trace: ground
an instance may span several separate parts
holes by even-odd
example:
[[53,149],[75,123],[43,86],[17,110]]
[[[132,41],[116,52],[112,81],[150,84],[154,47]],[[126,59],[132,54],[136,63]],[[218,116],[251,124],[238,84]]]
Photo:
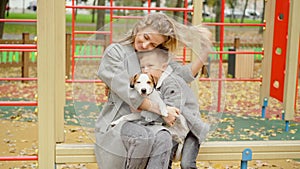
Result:
[[[0,150],[1,156],[28,155],[36,155],[38,146],[37,133],[37,123],[33,122],[23,122],[12,120],[0,120],[0,127],[2,132],[0,134],[1,142]],[[249,168],[274,169],[295,169],[300,168],[300,162],[289,159],[285,160],[269,160],[253,161],[249,162],[248,166]],[[73,143],[89,143],[92,141],[86,135],[82,128],[77,126],[65,125],[65,131],[66,135],[65,136],[66,142]],[[236,169],[240,168],[240,161],[198,161],[197,166],[201,169]],[[0,162],[0,169],[32,169],[37,168],[37,161],[27,162]],[[67,165],[63,165],[63,169],[96,169],[96,164],[69,164]],[[174,164],[173,169],[179,169],[178,163]]]

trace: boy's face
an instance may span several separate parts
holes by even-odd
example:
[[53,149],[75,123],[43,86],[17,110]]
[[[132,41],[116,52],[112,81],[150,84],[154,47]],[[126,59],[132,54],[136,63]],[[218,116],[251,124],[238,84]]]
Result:
[[141,69],[143,73],[149,73],[156,78],[160,78],[160,77],[162,73],[166,68],[167,63],[160,63],[158,59],[156,58],[158,57],[160,57],[155,54],[156,53],[152,53],[148,55],[150,56],[145,56],[140,59],[140,63]]

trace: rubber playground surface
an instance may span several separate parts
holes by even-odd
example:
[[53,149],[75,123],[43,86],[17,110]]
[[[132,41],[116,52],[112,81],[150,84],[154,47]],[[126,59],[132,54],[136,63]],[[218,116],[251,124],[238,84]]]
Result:
[[[294,121],[290,121],[289,131],[285,131],[285,121],[281,120],[281,116],[282,104],[271,99],[267,108],[267,118],[261,118],[260,114],[261,108],[258,100],[259,87],[259,83],[238,82],[226,83],[226,99],[225,108],[221,111],[222,115],[215,131],[208,137],[206,141],[239,141],[274,140],[300,140],[300,136],[299,132],[300,128],[300,117],[299,110],[296,112]],[[1,156],[36,155],[38,150],[38,145],[37,128],[38,124],[37,119],[38,112],[35,106],[26,106],[22,107],[0,107],[0,125],[2,133],[0,135],[1,142],[0,150]],[[65,119],[65,123],[66,143],[90,143],[92,142],[86,131],[82,126],[93,128],[94,124],[99,112],[89,111],[94,105],[89,102],[76,103],[77,107],[75,112],[72,96],[72,86],[66,85],[66,103],[64,115]],[[24,83],[18,82],[7,82],[3,81],[0,85],[0,101],[25,101],[29,100],[32,101],[37,100],[37,89],[36,82],[28,82]],[[286,169],[295,168],[300,168],[299,162],[291,159],[285,160],[257,161],[250,162],[249,166],[256,168],[282,168]],[[240,161],[218,162],[200,162],[196,164],[201,168],[239,168]],[[21,168],[37,168],[36,162],[0,162],[0,168],[10,168],[14,169]],[[94,164],[76,164],[65,166],[65,168],[92,168],[96,168]],[[205,102],[206,98],[206,94],[200,94],[201,109],[206,110],[210,105]],[[205,84],[199,84],[201,92],[206,88]],[[205,116],[207,112],[200,110],[202,115]],[[179,168],[177,162],[173,168]],[[102,107],[98,105],[99,111]],[[103,92],[98,94],[103,96]]]

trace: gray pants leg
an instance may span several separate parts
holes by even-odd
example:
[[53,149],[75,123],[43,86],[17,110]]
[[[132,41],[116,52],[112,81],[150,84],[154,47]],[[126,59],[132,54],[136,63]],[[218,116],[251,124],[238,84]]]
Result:
[[147,169],[167,169],[169,163],[172,145],[172,138],[169,132],[167,131],[159,131],[156,135],[155,143],[154,144],[152,148],[152,152],[148,162]]
[[145,169],[143,168],[152,169],[166,169],[168,164],[172,143],[171,135],[166,131],[160,131],[156,134],[145,126],[137,124],[130,122],[126,122],[123,126],[121,131],[121,135],[125,148],[126,146],[127,152],[126,165],[126,169]]

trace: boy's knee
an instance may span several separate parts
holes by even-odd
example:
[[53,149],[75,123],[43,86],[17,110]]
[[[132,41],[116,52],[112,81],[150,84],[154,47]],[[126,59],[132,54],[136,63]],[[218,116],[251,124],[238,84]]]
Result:
[[171,151],[172,147],[172,138],[171,134],[167,131],[161,131],[157,133],[155,139],[154,143],[154,147],[156,147],[156,148],[161,150],[162,151],[169,151],[167,150]]

